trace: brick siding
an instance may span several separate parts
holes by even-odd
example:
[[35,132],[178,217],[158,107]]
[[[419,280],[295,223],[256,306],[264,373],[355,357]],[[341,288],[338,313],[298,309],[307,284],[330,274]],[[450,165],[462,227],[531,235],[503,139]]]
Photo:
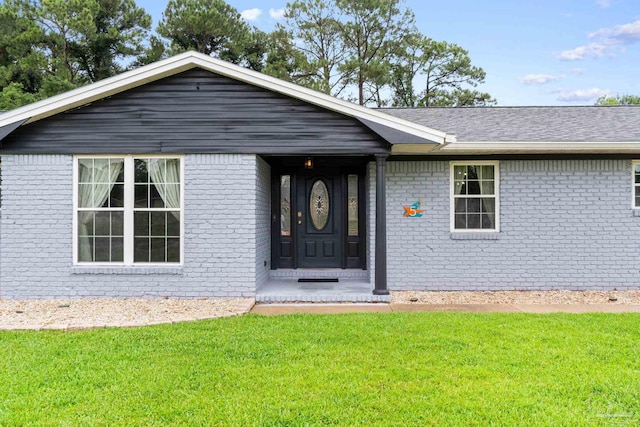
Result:
[[[570,289],[577,290],[610,289],[639,289],[640,282],[640,217],[636,217],[631,207],[631,160],[526,160],[528,161],[500,161],[500,233],[492,234],[450,232],[450,170],[448,161],[418,162],[388,162],[387,191],[388,285],[391,290],[423,289],[428,290],[518,290]],[[404,218],[402,207],[423,199],[423,218]],[[375,177],[375,169],[371,166],[370,173]]]
[[[237,297],[254,295],[256,283],[256,250],[258,237],[256,230],[257,183],[264,180],[265,166],[257,167],[257,155],[185,155],[184,267],[74,267],[72,260],[72,229],[73,205],[72,156],[46,155],[3,155],[3,209],[1,233],[0,276],[0,298],[148,297]],[[263,177],[258,180],[259,168]]]

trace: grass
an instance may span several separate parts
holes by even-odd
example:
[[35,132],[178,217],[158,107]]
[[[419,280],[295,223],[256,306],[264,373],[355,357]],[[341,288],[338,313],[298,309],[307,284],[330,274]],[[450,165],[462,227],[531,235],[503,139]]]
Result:
[[129,329],[107,329],[71,332],[0,332],[0,426],[53,426],[118,425],[136,426],[173,425],[254,425],[277,426],[321,425],[405,425],[514,426],[637,425],[640,421],[640,316],[632,314],[547,315],[434,313],[393,313],[322,316],[300,315],[276,317],[245,316],[192,323]]

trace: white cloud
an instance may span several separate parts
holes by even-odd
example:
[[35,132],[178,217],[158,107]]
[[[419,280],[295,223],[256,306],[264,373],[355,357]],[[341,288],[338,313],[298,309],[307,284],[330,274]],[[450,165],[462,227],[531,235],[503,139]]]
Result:
[[635,22],[621,25],[611,28],[604,28],[590,34],[589,33],[589,38],[594,39],[603,39],[610,44],[632,44],[640,41],[640,20],[636,20]]
[[596,4],[600,7],[602,8],[606,8],[610,7],[611,3],[611,0],[596,0]]
[[566,61],[572,61],[585,59],[585,57],[601,57],[607,52],[608,46],[598,43],[590,43],[590,44],[582,46],[577,47],[571,50],[566,50],[558,54],[558,59]]
[[640,19],[633,22],[616,26],[611,28],[603,28],[589,34],[588,37],[594,41],[586,45],[580,46],[574,49],[564,51],[557,55],[558,59],[569,61],[581,60],[588,57],[597,58],[607,55],[611,57],[615,57],[616,53],[624,50],[624,45],[634,44],[640,42]]
[[581,68],[579,67],[577,68],[573,68],[569,70],[569,73],[577,75],[581,75],[585,73],[586,73],[587,70],[585,68]]
[[280,20],[283,19],[285,13],[285,9],[284,8],[276,9],[271,8],[270,10],[269,8],[269,15],[272,19],[276,20]]
[[254,8],[252,9],[248,9],[241,12],[241,18],[245,20],[246,21],[252,22],[257,21],[262,14],[262,10],[258,8]]
[[590,89],[582,89],[566,91],[561,91],[557,99],[563,102],[578,102],[593,101],[602,96],[608,96],[611,92],[607,90],[596,88],[592,88]]
[[545,84],[551,82],[560,80],[564,78],[564,76],[556,76],[548,74],[529,74],[519,79],[521,83],[529,85],[534,85]]

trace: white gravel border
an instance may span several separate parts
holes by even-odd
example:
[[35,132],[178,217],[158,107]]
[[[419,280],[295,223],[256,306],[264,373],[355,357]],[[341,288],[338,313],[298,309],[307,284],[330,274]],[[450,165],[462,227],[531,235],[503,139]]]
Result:
[[47,329],[64,330],[109,327],[131,327],[199,320],[240,315],[248,313],[255,303],[254,298],[220,299],[168,299],[86,299],[64,300],[0,300],[0,330],[38,330]]
[[553,291],[391,291],[392,303],[401,304],[501,304],[509,305],[516,304],[532,305],[539,304],[543,305],[574,304],[586,305],[601,304],[636,305],[640,304],[640,290],[626,291],[578,291],[557,290]]
[[[166,299],[85,299],[63,300],[0,300],[0,330],[68,330],[107,327],[131,327],[199,320],[240,315],[248,313],[255,304],[254,298],[220,299]],[[391,291],[392,304],[427,304],[442,305],[487,304],[512,305],[607,305],[640,305],[640,290],[633,291]]]

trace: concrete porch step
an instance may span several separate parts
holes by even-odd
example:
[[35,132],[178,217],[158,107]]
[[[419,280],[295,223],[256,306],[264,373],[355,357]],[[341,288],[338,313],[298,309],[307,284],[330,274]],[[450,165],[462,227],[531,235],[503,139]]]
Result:
[[353,280],[341,279],[337,282],[299,282],[295,279],[272,279],[256,292],[256,303],[296,303],[300,302],[327,303],[357,302],[361,303],[380,302],[390,302],[390,295],[373,295],[373,286],[366,280]]
[[338,278],[344,280],[368,281],[369,277],[369,271],[360,269],[341,269],[321,268],[319,269],[285,269],[271,270],[269,274],[270,276],[270,280],[291,280],[299,278]]
[[258,293],[256,296],[256,303],[387,303],[391,301],[390,296],[386,295],[360,294],[323,294],[311,295],[307,294],[291,295],[277,295],[279,294],[267,295]]

